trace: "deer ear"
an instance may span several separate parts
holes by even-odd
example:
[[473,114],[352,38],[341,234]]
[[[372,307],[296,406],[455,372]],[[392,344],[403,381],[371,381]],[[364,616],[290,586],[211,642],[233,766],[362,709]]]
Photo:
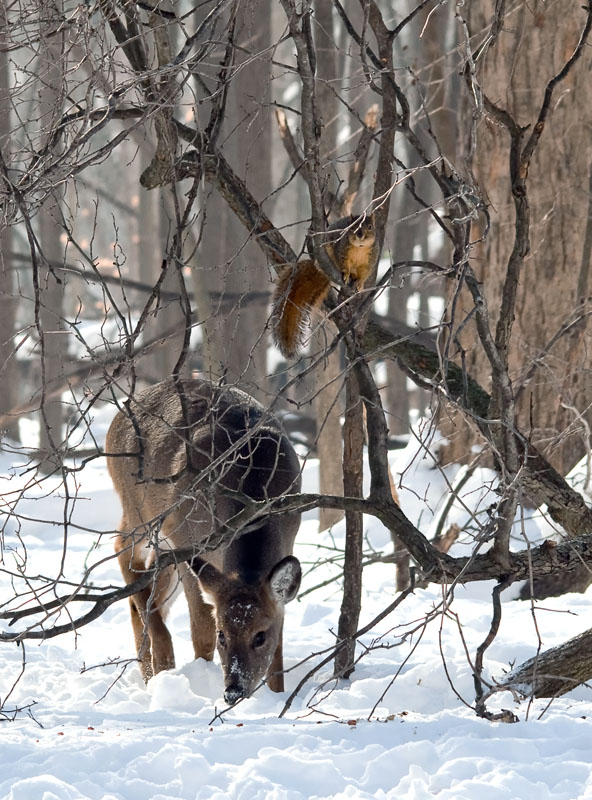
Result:
[[225,583],[225,576],[214,566],[200,557],[196,555],[189,563],[189,567],[196,577],[201,592],[204,600],[207,604],[216,606],[216,595],[220,593]]
[[300,586],[301,578],[301,568],[299,560],[293,556],[287,556],[275,565],[268,578],[268,583],[273,596],[280,604],[285,604],[291,601],[296,595]]

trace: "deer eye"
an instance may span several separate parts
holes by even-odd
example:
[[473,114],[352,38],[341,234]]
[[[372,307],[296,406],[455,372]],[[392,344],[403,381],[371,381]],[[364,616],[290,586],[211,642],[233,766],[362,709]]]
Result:
[[266,640],[266,633],[262,631],[256,634],[253,639],[253,647],[257,648],[262,647]]
[[224,648],[226,645],[226,639],[224,634],[223,631],[218,631],[217,634],[217,638],[218,644],[219,646]]

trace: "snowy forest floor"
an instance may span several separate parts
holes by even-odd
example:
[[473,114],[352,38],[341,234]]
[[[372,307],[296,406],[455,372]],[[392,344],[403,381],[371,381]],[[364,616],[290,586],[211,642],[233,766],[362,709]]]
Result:
[[[473,679],[469,659],[486,636],[491,620],[491,583],[459,587],[449,612],[425,619],[442,601],[442,589],[434,585],[417,590],[358,644],[360,660],[350,681],[333,681],[329,665],[314,675],[282,718],[278,717],[290,693],[319,656],[334,640],[340,604],[340,553],[344,536],[344,523],[319,536],[314,515],[304,517],[295,552],[305,568],[301,597],[287,607],[284,642],[287,692],[279,696],[263,687],[251,698],[224,712],[220,665],[193,661],[184,600],[178,600],[171,619],[178,668],[155,676],[146,687],[135,664],[127,601],[112,606],[100,619],[79,630],[45,642],[0,645],[0,694],[4,716],[0,726],[0,798],[17,800],[299,800],[303,798],[375,798],[463,800],[575,800],[592,797],[592,694],[581,686],[558,700],[516,703],[510,694],[497,695],[490,708],[510,708],[520,720],[515,724],[491,723],[475,717]],[[67,506],[73,522],[64,554],[64,497],[57,481],[27,486],[31,475],[18,468],[18,457],[3,455],[0,464],[3,494],[23,490],[18,509],[22,521],[4,529],[4,569],[17,572],[26,547],[28,575],[57,575],[63,558],[66,579],[78,581],[86,564],[104,562],[91,574],[94,584],[121,585],[117,562],[109,558],[120,509],[102,459],[90,463],[77,477],[77,498]],[[511,600],[517,588],[505,592],[501,630],[485,657],[485,677],[501,678],[508,669],[537,653],[537,627],[545,650],[592,626],[592,592],[545,601],[533,616],[530,603]],[[427,534],[447,488],[444,475],[412,444],[391,456],[394,474],[403,474],[400,494],[403,511]],[[393,564],[376,563],[364,569],[363,626],[396,598]],[[465,508],[455,507],[448,521],[464,523],[468,513],[492,503],[486,492],[493,476],[482,469],[463,490]],[[388,532],[372,519],[366,519],[367,551],[392,551]],[[304,466],[305,490],[315,489],[316,465],[311,461]],[[544,521],[531,518],[524,523],[532,538],[541,537]],[[12,596],[14,587],[5,571],[2,575],[3,603]],[[456,552],[470,552],[468,541],[455,544]],[[96,548],[93,530],[104,531]],[[86,608],[79,602],[71,613],[78,615]],[[452,481],[456,469],[448,468],[446,478]]]

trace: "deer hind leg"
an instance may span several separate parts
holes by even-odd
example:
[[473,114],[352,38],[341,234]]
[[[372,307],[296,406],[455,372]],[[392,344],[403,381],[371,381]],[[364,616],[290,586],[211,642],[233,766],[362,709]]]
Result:
[[[174,568],[167,568],[159,573],[153,584],[130,597],[130,612],[136,650],[143,678],[146,682],[155,674],[165,669],[174,668],[175,664],[172,639],[165,623],[166,614],[175,593],[175,583],[179,583]],[[118,536],[115,547],[121,572],[126,584],[132,583],[147,568],[140,544],[135,550],[130,537]]]
[[197,580],[186,564],[178,565],[187,601],[189,613],[191,634],[195,658],[203,658],[208,661],[212,661],[215,652],[216,636],[215,625],[212,606],[204,602]]
[[277,647],[267,674],[267,684],[270,689],[275,692],[284,692],[284,686],[283,653],[283,624],[280,633]]

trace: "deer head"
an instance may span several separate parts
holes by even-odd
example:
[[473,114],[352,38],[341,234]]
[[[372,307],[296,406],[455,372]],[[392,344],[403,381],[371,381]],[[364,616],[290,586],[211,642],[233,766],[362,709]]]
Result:
[[190,567],[196,576],[204,601],[211,605],[216,627],[216,644],[223,670],[225,690],[224,698],[227,703],[232,704],[250,695],[264,677],[269,674],[271,687],[277,692],[283,690],[281,646],[281,639],[285,604],[294,598],[300,586],[301,570],[299,561],[293,556],[287,556],[278,562],[259,584],[246,584],[236,576],[225,575],[211,564],[198,557],[193,558]]

